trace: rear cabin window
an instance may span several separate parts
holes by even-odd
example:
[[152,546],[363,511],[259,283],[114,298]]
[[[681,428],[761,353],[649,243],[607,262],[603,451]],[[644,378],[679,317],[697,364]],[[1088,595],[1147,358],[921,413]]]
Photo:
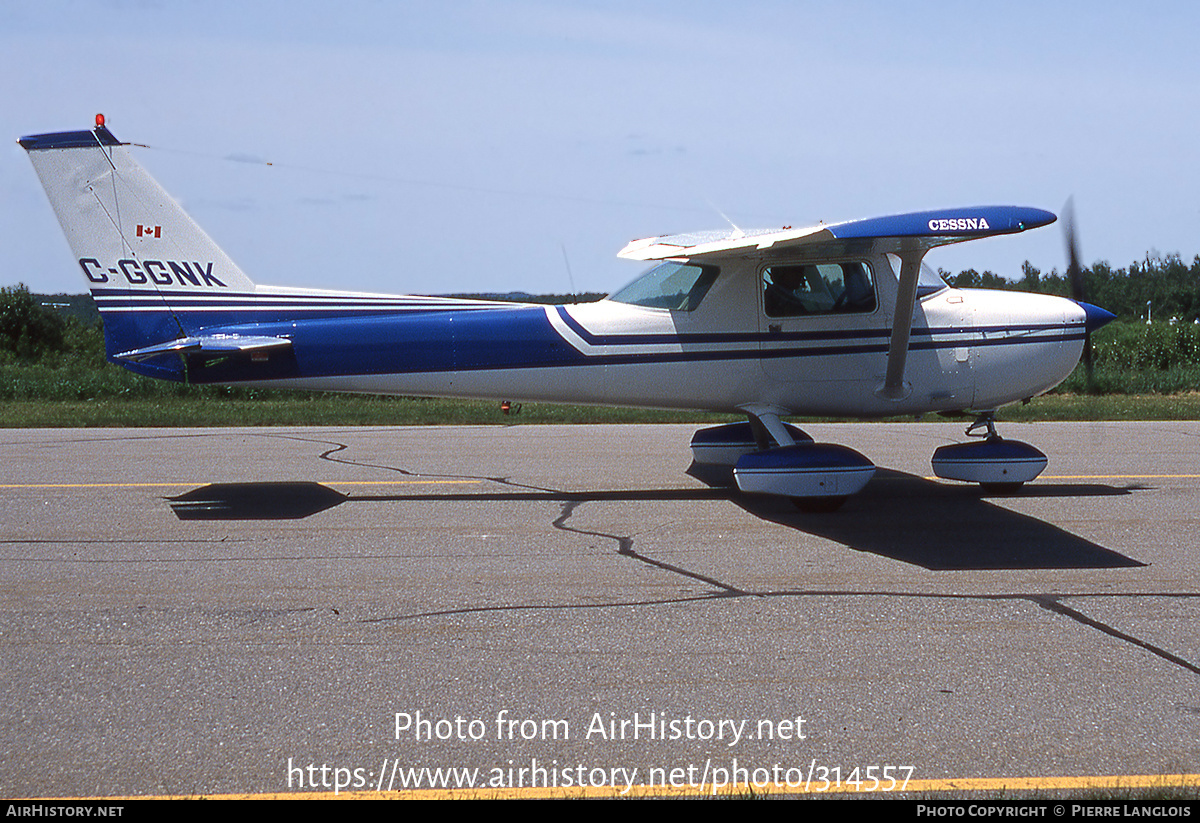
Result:
[[864,263],[855,261],[838,263],[796,264],[772,266],[762,271],[763,306],[768,317],[791,317],[812,314],[863,313],[873,312],[877,306],[875,288],[870,268]]
[[609,299],[613,301],[645,307],[690,312],[696,309],[715,281],[720,271],[716,266],[701,265],[668,261],[651,268],[628,285],[611,295]]

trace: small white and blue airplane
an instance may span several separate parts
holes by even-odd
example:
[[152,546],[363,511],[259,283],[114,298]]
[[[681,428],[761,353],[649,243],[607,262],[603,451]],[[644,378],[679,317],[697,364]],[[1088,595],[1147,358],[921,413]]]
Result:
[[876,471],[869,459],[847,447],[818,443],[783,418],[790,416],[882,417],[940,412],[978,415],[967,433],[979,439],[940,447],[931,459],[936,476],[1011,490],[1038,476],[1047,457],[1029,444],[999,438],[993,425],[996,408],[1044,393],[1062,382],[1078,364],[1088,333],[1114,317],[1101,308],[1055,296],[950,288],[922,260],[939,245],[1024,231],[1056,221],[1051,212],[1008,205],[945,209],[792,229],[741,230],[662,236],[631,242],[619,256],[655,264],[633,282],[598,303],[553,306],[277,287],[254,284],[132,157],[98,116],[95,129],[24,136],[19,141],[34,165],[103,318],[107,357],[135,372],[168,380],[345,392],[710,410],[746,414],[747,422],[702,429],[690,441],[695,463],[725,471],[742,491],[790,497],[803,507],[833,508],[863,488]]

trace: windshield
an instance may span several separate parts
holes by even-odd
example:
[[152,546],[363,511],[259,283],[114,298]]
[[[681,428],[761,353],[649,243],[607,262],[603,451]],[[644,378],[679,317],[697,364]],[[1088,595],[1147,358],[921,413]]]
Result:
[[918,279],[917,292],[918,299],[937,292],[949,287],[941,277],[929,264],[923,261]]
[[[922,261],[918,278],[916,296],[918,300],[938,292],[948,287],[939,274],[926,262]],[[898,280],[901,269],[901,261],[898,255],[888,253],[887,255]]]
[[711,266],[669,261],[660,264],[645,272],[632,282],[610,296],[608,300],[651,308],[666,309],[673,311],[694,311],[715,281],[719,273],[719,268]]

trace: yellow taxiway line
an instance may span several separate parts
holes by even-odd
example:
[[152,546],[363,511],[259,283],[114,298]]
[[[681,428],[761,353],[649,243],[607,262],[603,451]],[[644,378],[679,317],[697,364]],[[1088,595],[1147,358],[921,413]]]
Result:
[[[27,801],[60,801],[117,802],[152,799],[163,800],[199,799],[216,800],[287,800],[310,799],[370,800],[539,799],[669,797],[819,795],[868,795],[882,799],[892,796],[908,799],[915,793],[1004,792],[1153,789],[1175,789],[1200,787],[1200,774],[1177,774],[1173,775],[1132,775],[990,778],[963,778],[912,780],[890,792],[866,790],[866,780],[860,788],[847,784],[818,787],[815,783],[793,787],[742,783],[721,787],[647,785],[635,786],[624,793],[617,787],[425,789],[394,791],[293,792],[285,793],[185,795],[26,798]],[[1130,802],[1137,802],[1136,798],[1125,798]]]
[[[175,482],[152,482],[142,483],[130,482],[108,483],[44,483],[22,484],[0,484],[0,489],[101,488],[128,488],[161,487],[196,486],[211,485],[211,481],[177,481]],[[321,485],[334,486],[359,485],[420,485],[443,484],[478,484],[486,481],[478,479],[447,479],[425,480],[411,479],[409,480],[363,481],[346,481],[340,480],[310,481]],[[276,481],[230,481],[242,483],[268,483]]]
[[[1041,475],[1029,483],[1048,480],[1132,480],[1155,479],[1200,479],[1200,474],[1123,474],[1115,475]],[[927,476],[922,479],[933,481],[940,481],[944,479],[936,476]]]

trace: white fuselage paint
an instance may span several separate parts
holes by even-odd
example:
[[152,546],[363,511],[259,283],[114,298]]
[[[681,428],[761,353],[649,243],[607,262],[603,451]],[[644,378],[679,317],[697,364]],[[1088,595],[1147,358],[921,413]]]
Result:
[[[647,308],[609,301],[562,307],[572,322],[562,319],[558,307],[546,307],[546,316],[557,334],[588,358],[621,355],[623,361],[525,369],[519,368],[404,374],[349,375],[270,382],[266,385],[331,391],[730,411],[769,407],[785,414],[873,417],[969,409],[991,409],[1048,391],[1067,377],[1080,359],[1085,316],[1079,305],[1063,298],[1004,291],[942,289],[917,301],[905,374],[906,396],[896,401],[878,396],[887,366],[887,337],[898,279],[886,255],[858,257],[869,263],[876,275],[877,308],[871,313],[801,316],[781,322],[764,316],[756,260],[727,260],[719,278],[697,309],[691,312]],[[790,347],[800,353],[775,356]]]

